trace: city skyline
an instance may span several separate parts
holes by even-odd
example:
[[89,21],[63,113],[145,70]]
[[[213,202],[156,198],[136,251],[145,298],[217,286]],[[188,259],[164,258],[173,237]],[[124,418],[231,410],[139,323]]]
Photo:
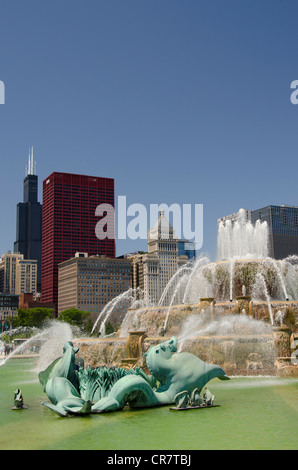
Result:
[[[33,145],[40,191],[42,180],[54,171],[98,176],[115,179],[115,200],[120,195],[126,195],[128,204],[139,203],[148,206],[152,203],[204,204],[204,240],[201,252],[207,252],[212,260],[216,255],[217,218],[244,208],[255,209],[269,205],[297,205],[296,176],[297,172],[296,135],[298,120],[298,107],[291,102],[291,84],[297,78],[295,54],[297,5],[283,4],[277,1],[241,5],[233,1],[214,1],[212,6],[190,0],[187,6],[177,1],[156,3],[122,2],[107,3],[91,1],[88,8],[66,1],[62,6],[56,1],[43,5],[33,0],[29,0],[25,5],[18,1],[15,8],[7,2],[2,9],[4,21],[0,34],[1,43],[5,44],[0,53],[0,79],[5,85],[5,104],[0,107],[0,153],[2,168],[2,182],[0,189],[2,219],[5,223],[0,238],[0,253],[12,250],[15,236],[16,206],[22,198],[22,187],[28,147]],[[116,240],[117,255],[146,248],[146,240]]]
[[[31,175],[34,175],[34,177],[38,177],[36,170],[36,160],[33,160],[33,146],[29,149],[29,153],[28,166],[26,164],[24,184],[26,186],[26,178]],[[117,250],[117,241],[119,241],[117,238],[117,230],[115,230],[115,241],[116,257],[118,257],[132,252],[137,250],[136,246],[140,241],[139,239],[138,241],[131,239],[130,244],[131,250],[125,251],[119,253]],[[12,249],[10,248],[0,254],[0,259],[5,254],[11,252],[16,254],[19,250],[15,248],[17,243],[14,241]],[[94,177],[97,178],[103,178],[97,175],[77,174],[71,174],[74,176],[78,176],[90,178]],[[115,216],[116,228],[117,226],[117,203],[115,200]],[[292,204],[291,204],[287,205],[278,205],[281,207],[283,206],[291,208],[298,208]],[[18,231],[18,207],[20,204],[19,202],[17,205],[17,218],[16,227]],[[231,217],[231,216],[226,214],[221,216],[219,220]],[[214,259],[217,259],[218,252],[217,247],[214,251]],[[47,179],[46,177],[45,179],[41,181],[42,189],[43,189]],[[97,237],[96,230],[96,223],[94,223],[94,233],[92,233],[92,237],[95,234]],[[217,236],[218,234],[218,222],[217,220],[216,231]],[[147,251],[145,246],[141,248],[145,253]],[[201,253],[205,253],[204,250],[195,250]],[[128,223],[132,221],[133,216],[128,219]],[[172,215],[170,206],[168,206],[169,211],[170,215]],[[238,214],[238,210],[232,215],[236,216]],[[129,234],[127,233],[126,240],[129,240]],[[24,187],[24,191],[28,192],[28,188]],[[148,227],[151,229],[150,223],[151,219],[150,218]],[[37,193],[39,190],[39,188],[33,190]],[[259,209],[254,208],[254,210],[256,213]],[[248,212],[254,212],[250,209],[248,209]],[[193,249],[193,245],[191,243],[191,250]],[[59,173],[54,171],[52,174]],[[182,216],[181,218],[181,223],[183,223]],[[38,202],[41,206],[42,208],[42,203]],[[245,208],[239,208],[240,211]],[[43,190],[41,190],[42,195],[43,197]],[[126,231],[122,228],[122,232]],[[196,243],[191,240],[192,243],[196,244]],[[68,175],[68,172],[63,174]],[[107,178],[112,180],[114,178]],[[71,255],[74,256],[75,252]],[[147,238],[145,242],[147,244]],[[136,234],[138,231],[136,229]],[[144,244],[144,241],[141,242]],[[247,207],[245,210],[247,211]],[[26,257],[29,259],[30,257]],[[34,259],[34,257],[30,258]],[[139,252],[140,248],[139,246]],[[41,270],[40,273],[41,276]]]

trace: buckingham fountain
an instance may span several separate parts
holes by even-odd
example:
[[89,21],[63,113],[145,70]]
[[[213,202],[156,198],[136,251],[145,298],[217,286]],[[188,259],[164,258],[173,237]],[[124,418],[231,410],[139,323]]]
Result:
[[[213,398],[205,385],[214,378],[227,379],[231,376],[267,376],[298,377],[298,336],[297,327],[298,305],[298,257],[294,255],[282,260],[276,260],[268,257],[268,230],[266,222],[258,222],[255,226],[245,220],[244,212],[240,210],[238,219],[233,225],[228,221],[218,227],[218,260],[214,262],[202,255],[193,262],[182,266],[167,284],[157,305],[148,305],[140,290],[130,289],[108,303],[99,316],[93,327],[93,333],[100,332],[100,337],[73,338],[67,325],[58,322],[29,339],[27,344],[41,338],[43,345],[36,367],[40,383],[49,400],[42,403],[59,415],[100,413],[122,409],[128,404],[133,408],[152,407],[176,403],[178,409],[213,406]],[[119,307],[126,307],[126,313],[117,334],[104,336],[105,324]],[[58,341],[52,348],[55,336]],[[9,355],[0,365],[9,360]]]

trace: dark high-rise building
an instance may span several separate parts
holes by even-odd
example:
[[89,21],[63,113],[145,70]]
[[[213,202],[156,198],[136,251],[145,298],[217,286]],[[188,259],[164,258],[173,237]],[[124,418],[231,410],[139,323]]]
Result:
[[282,259],[292,255],[298,255],[298,207],[285,205],[277,206],[271,205],[260,209],[252,211],[252,221],[255,225],[256,220],[267,221],[269,236],[269,256],[276,259]]
[[107,239],[100,240],[96,237],[95,228],[100,218],[94,214],[99,204],[108,204],[114,207],[114,179],[55,172],[43,181],[42,260],[42,302],[55,302],[57,310],[58,304],[58,264],[73,257],[76,252],[86,252],[90,255],[104,255],[115,259],[115,239]]
[[24,181],[24,185],[23,202],[18,203],[17,207],[16,228],[16,240],[14,244],[14,251],[23,254],[25,259],[37,260],[37,291],[41,291],[41,249],[42,227],[42,206],[38,201],[38,177],[35,173],[33,159],[33,146],[29,152],[28,167],[26,171],[26,175]]

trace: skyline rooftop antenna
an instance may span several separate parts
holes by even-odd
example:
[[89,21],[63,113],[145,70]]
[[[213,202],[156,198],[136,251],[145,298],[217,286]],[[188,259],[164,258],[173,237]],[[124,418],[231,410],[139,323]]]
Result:
[[32,175],[36,174],[36,162],[34,162],[33,153],[33,146],[30,148],[29,146],[28,164],[28,166],[26,166],[26,176],[28,175]]

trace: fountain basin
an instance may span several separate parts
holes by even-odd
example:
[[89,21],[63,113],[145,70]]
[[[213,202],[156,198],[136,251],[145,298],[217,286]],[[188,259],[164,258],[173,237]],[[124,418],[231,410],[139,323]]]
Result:
[[[186,351],[199,357],[204,361],[210,363],[216,363],[222,367],[228,375],[235,376],[279,375],[292,376],[298,376],[298,368],[292,364],[289,357],[284,358],[280,356],[280,340],[278,345],[273,332],[266,334],[251,334],[199,335],[183,340],[179,352]],[[113,340],[97,339],[91,343],[81,339],[74,340],[74,344],[80,348],[79,355],[84,359],[85,367],[90,366],[94,367],[103,366],[131,367],[140,366],[147,372],[144,354],[150,347],[170,338],[170,336],[145,337],[142,347],[142,352],[139,357],[128,357],[126,340],[117,338]],[[287,370],[281,367],[286,359]]]
[[[169,313],[168,307],[160,307],[129,311],[130,337],[122,336],[120,329],[116,338],[101,338],[90,340],[79,339],[74,341],[80,348],[80,353],[84,358],[86,364],[96,367],[104,364],[130,367],[139,366],[145,369],[144,353],[148,350],[151,345],[156,344],[174,335],[179,338],[179,350],[187,351],[199,357],[206,362],[219,364],[230,375],[273,375],[286,372],[281,370],[280,361],[275,358],[290,356],[291,333],[295,333],[298,313],[298,302],[286,302],[278,301],[272,302],[272,308],[274,315],[284,310],[283,321],[288,321],[287,332],[287,347],[281,351],[280,343],[276,339],[277,334],[270,323],[270,314],[266,301],[254,302],[249,301],[250,307],[250,315],[243,314],[242,303],[249,300],[249,296],[240,296],[236,302],[224,302],[216,303],[213,298],[203,298],[199,304],[189,305],[173,305]],[[291,374],[297,375],[298,371],[291,363]],[[168,315],[167,328],[163,330],[164,320]],[[205,308],[202,308],[202,300]]]
[[[154,454],[165,453],[162,449],[185,450],[189,449],[208,450],[220,449],[224,450],[247,449],[275,449],[292,450],[297,449],[297,437],[294,431],[297,421],[297,401],[298,381],[294,378],[264,377],[250,377],[234,378],[227,383],[214,379],[210,384],[210,389],[220,401],[221,406],[205,412],[190,411],[186,413],[171,413],[168,406],[157,408],[135,410],[125,409],[120,416],[116,413],[106,413],[99,416],[81,417],[63,420],[41,405],[45,397],[34,371],[34,361],[25,359],[13,361],[8,361],[1,372],[0,404],[1,426],[0,450],[102,450],[109,451],[109,455],[114,455],[117,450],[130,450],[132,455],[137,450],[154,450]],[[13,395],[16,386],[21,388],[28,410],[12,411]],[[198,425],[198,419],[204,421],[204,431],[200,440],[194,430]]]

